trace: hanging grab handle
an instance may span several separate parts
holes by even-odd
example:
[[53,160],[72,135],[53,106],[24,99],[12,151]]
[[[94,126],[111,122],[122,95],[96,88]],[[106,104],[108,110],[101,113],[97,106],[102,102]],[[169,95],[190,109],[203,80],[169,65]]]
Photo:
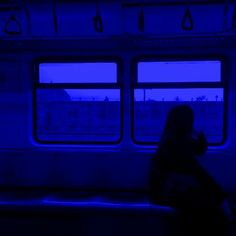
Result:
[[4,27],[4,32],[9,35],[20,35],[22,32],[22,28],[20,23],[17,19],[15,15],[11,15],[7,22],[6,23]]
[[225,0],[224,11],[223,28],[224,26],[223,30],[227,31],[225,30],[227,30],[228,22],[228,17],[227,19],[230,5],[230,0]]
[[144,32],[145,30],[145,19],[144,10],[143,7],[140,11],[138,18],[138,27],[140,32]]
[[53,17],[54,29],[57,34],[58,32],[58,22],[57,13],[56,0],[53,0],[53,13],[52,11]]
[[93,23],[95,31],[101,33],[103,32],[103,25],[102,18],[100,12],[100,10],[98,4],[96,6],[96,16],[93,17]]
[[193,30],[193,21],[191,13],[189,7],[187,7],[185,14],[182,20],[182,29],[186,31],[190,31]]
[[233,12],[232,21],[232,29],[236,29],[236,0],[234,2]]
[[32,28],[31,15],[29,7],[30,1],[31,0],[22,0],[23,5],[26,19],[27,23],[27,28],[29,36],[30,35],[32,34]]

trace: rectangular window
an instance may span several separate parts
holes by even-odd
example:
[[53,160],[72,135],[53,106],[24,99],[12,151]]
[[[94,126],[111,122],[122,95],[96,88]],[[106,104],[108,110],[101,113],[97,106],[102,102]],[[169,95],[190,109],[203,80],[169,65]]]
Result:
[[176,82],[180,83],[187,82],[221,82],[221,65],[220,61],[183,61],[173,62],[138,62],[138,82],[144,82],[151,83],[149,82],[157,83],[161,83],[166,82],[164,83]]
[[42,63],[38,65],[38,70],[39,80],[35,86],[36,109],[35,112],[36,115],[35,130],[36,139],[40,142],[53,143],[115,143],[120,140],[121,132],[121,121],[120,116],[121,110],[120,106],[121,95],[120,82],[118,76],[117,62],[110,62],[66,63],[62,63]]
[[40,83],[117,83],[117,64],[112,62],[100,62],[94,63],[82,62],[80,63],[41,63],[39,66],[39,79]]
[[139,143],[158,143],[162,133],[169,110],[173,107],[180,104],[187,104],[193,109],[195,116],[195,129],[202,131],[206,134],[208,141],[211,145],[215,145],[221,143],[224,137],[224,87],[221,78],[221,61],[202,61],[190,62],[186,61],[170,62],[150,62],[137,62],[137,77],[134,86],[134,95],[133,130],[134,140]]

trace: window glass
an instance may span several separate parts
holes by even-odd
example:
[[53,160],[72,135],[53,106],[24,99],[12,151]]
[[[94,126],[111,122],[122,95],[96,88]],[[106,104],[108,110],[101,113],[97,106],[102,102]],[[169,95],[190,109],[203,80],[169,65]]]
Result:
[[37,138],[42,141],[79,142],[115,142],[119,140],[120,136],[120,89],[46,89],[37,89],[37,105],[36,103],[37,111]]
[[117,64],[112,62],[97,62],[95,63],[41,63],[39,66],[39,82],[42,83],[117,83]]
[[187,89],[136,89],[134,96],[134,132],[135,140],[141,142],[158,142],[162,133],[168,112],[171,108],[179,104],[186,104],[192,107],[195,114],[195,128],[200,131],[201,129],[206,135],[209,143],[218,143],[222,141],[223,137],[224,107],[224,92],[223,88],[189,88]]
[[221,82],[221,61],[177,61],[173,62],[169,61],[167,62],[138,62],[138,82],[150,83],[177,82]]

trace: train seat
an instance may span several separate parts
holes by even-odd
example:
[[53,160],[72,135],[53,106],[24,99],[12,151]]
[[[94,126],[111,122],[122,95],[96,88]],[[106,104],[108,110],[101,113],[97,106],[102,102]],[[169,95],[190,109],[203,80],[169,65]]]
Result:
[[[53,231],[57,235],[72,235],[95,236],[99,235],[108,236],[144,235],[151,236],[157,235],[161,236],[176,235],[177,232],[181,232],[181,226],[182,222],[179,213],[174,209],[168,206],[154,205],[148,202],[147,198],[139,197],[134,197],[133,201],[131,196],[124,195],[104,194],[95,195],[83,193],[71,194],[65,192],[61,193],[52,193],[44,196],[40,193],[39,195],[30,193],[23,198],[21,192],[18,199],[17,193],[4,193],[0,194],[0,200],[2,195],[3,196],[0,202],[0,224],[3,232],[6,232],[6,235],[16,235],[16,233],[27,235],[48,235],[48,233]],[[30,201],[30,196],[35,197]],[[27,223],[27,227],[23,226]],[[38,231],[35,232],[36,227]]]

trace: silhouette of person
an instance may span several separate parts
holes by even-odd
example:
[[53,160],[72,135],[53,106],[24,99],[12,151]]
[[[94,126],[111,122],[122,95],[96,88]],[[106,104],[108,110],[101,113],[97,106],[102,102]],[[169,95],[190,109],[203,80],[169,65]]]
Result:
[[208,233],[211,235],[227,235],[227,221],[221,209],[222,204],[224,200],[224,193],[217,183],[213,180],[198,162],[197,156],[202,155],[207,151],[207,141],[203,132],[198,133],[194,128],[194,114],[192,109],[186,105],[178,105],[169,111],[163,133],[155,157],[153,158],[150,183],[150,200],[154,203],[169,205],[179,209],[184,219],[185,229],[187,235],[200,235]]

